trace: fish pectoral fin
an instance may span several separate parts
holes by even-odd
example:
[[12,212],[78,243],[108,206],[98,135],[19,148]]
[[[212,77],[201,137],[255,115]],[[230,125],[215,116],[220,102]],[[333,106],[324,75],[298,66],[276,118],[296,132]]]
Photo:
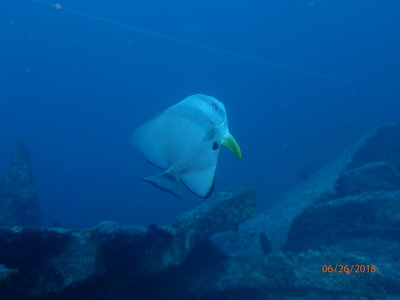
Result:
[[182,189],[182,185],[179,179],[179,178],[172,174],[167,170],[167,171],[161,173],[156,175],[144,178],[142,179],[145,181],[149,182],[155,186],[165,191],[169,192],[175,196],[179,198],[181,198]]
[[214,138],[216,134],[216,130],[215,128],[211,128],[205,135],[203,139],[203,142],[205,142],[209,141]]

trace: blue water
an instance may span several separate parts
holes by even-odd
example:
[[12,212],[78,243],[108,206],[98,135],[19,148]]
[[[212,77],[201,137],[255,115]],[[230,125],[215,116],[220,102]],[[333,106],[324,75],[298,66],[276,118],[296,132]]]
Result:
[[238,162],[228,150],[222,151],[216,178],[216,191],[238,184],[255,185],[258,195],[258,204],[261,209],[279,200],[280,195],[301,181],[300,172],[305,169],[313,172],[331,160],[353,142],[375,127],[400,120],[400,2],[364,0],[251,1],[247,0],[155,1],[60,1],[64,7],[95,16],[221,50],[217,52],[140,32],[28,0],[0,1],[0,173],[6,173],[16,137],[24,137],[29,147],[36,183],[45,220],[49,224],[56,221],[65,226],[91,226],[109,218],[123,224],[166,224],[180,214],[204,201],[187,192],[183,199],[178,199],[138,179],[158,172],[137,154],[129,142],[132,132],[141,122],[191,94],[202,93],[217,97],[227,107],[230,129],[242,147],[244,160]]

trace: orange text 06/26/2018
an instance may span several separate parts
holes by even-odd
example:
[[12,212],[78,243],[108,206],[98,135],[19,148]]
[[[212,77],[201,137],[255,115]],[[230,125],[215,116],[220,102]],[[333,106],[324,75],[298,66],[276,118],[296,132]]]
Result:
[[376,265],[356,265],[358,264],[352,265],[346,265],[339,264],[335,265],[322,265],[321,269],[323,273],[343,273],[347,274],[352,273],[376,273],[377,269]]

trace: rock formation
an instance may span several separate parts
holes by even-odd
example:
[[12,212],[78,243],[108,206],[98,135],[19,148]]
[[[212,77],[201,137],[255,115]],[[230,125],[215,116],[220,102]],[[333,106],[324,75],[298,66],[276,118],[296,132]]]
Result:
[[[339,295],[346,295],[347,299],[388,299],[400,297],[400,124],[379,128],[356,143],[325,168],[321,170],[307,182],[288,194],[283,201],[254,218],[241,225],[238,231],[231,231],[217,234],[212,237],[213,244],[231,258],[229,263],[218,272],[214,271],[210,274],[220,274],[219,281],[211,287],[204,284],[211,291],[228,291],[250,287],[242,282],[252,282],[250,289],[255,293],[261,294],[260,299],[273,295],[278,299],[295,299],[292,294],[298,294],[306,299],[335,299]],[[324,274],[321,270],[322,265],[377,266],[376,272],[346,273],[334,273]],[[271,242],[274,253],[266,255],[260,242],[260,232]],[[227,275],[232,273],[232,268],[238,268],[235,272],[242,275],[240,281],[236,280],[236,284],[221,282]],[[279,256],[281,269],[269,262]],[[265,276],[264,270],[272,270],[280,275]],[[288,272],[282,278],[282,272]]]
[[16,148],[8,174],[4,178],[0,179],[0,226],[37,226],[41,225],[41,214],[35,187],[33,181],[32,174],[32,170],[28,153],[25,143],[22,139],[17,139]]
[[[74,229],[19,227],[0,227],[0,262],[4,265],[0,271],[0,299],[70,299],[79,297],[83,299],[123,299],[124,295],[136,295],[136,299],[146,299],[150,294],[159,297],[165,281],[178,275],[186,259],[195,247],[204,247],[210,252],[211,247],[207,237],[220,231],[232,230],[238,227],[240,223],[253,216],[255,209],[255,192],[248,188],[227,189],[197,208],[184,214],[169,226],[162,228],[152,225],[147,228],[139,227],[121,227],[116,223],[108,221],[89,229]],[[175,286],[170,285],[171,292]]]

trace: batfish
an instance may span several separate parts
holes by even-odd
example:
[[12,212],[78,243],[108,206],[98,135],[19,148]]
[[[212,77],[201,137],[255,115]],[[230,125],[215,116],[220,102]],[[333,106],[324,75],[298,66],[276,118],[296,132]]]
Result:
[[140,126],[134,131],[131,141],[140,154],[150,163],[165,170],[154,176],[142,178],[161,189],[167,191],[180,198],[183,185],[196,195],[206,198],[214,191],[214,177],[220,151],[220,146],[224,145],[232,151],[238,159],[242,158],[241,150],[235,138],[230,134],[224,105],[214,97],[201,94],[195,94],[186,98],[157,115]]

